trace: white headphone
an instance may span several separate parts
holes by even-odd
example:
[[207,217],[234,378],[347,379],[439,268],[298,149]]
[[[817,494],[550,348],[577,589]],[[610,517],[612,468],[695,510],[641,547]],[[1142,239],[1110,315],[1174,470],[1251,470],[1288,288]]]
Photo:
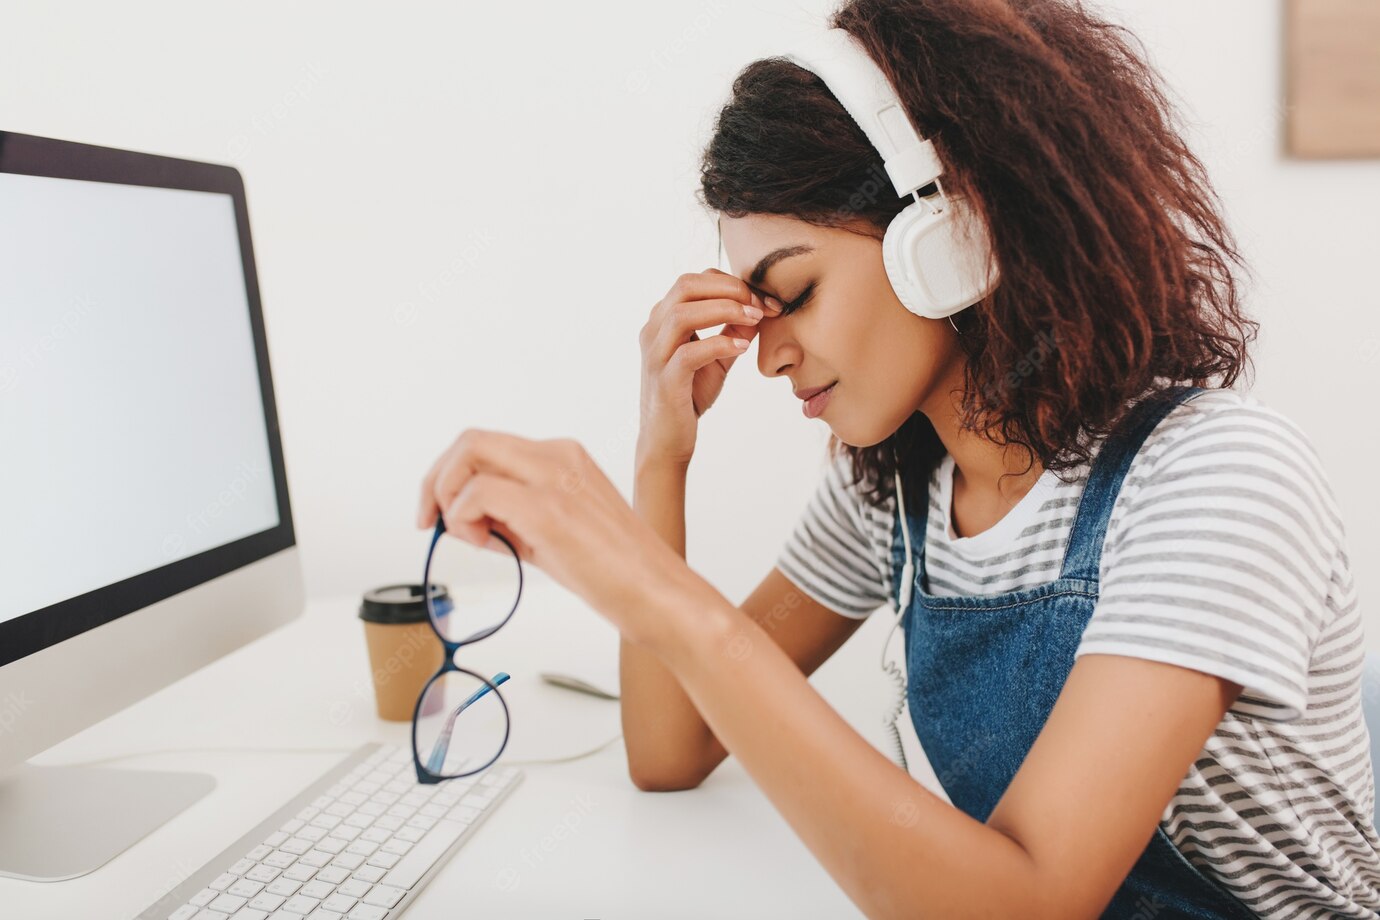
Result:
[[[883,259],[888,278],[900,302],[913,313],[933,319],[943,319],[983,299],[997,286],[998,272],[990,253],[990,239],[985,227],[960,196],[947,196],[938,180],[945,171],[932,142],[919,136],[902,102],[877,64],[847,31],[831,27],[813,36],[783,57],[820,77],[879,152],[898,196],[916,198],[889,223],[883,241]],[[936,182],[938,193],[921,199],[917,190]]]

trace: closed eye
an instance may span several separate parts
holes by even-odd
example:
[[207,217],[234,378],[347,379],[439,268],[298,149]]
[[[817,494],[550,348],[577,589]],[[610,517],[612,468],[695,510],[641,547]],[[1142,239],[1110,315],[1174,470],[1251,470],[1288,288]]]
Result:
[[814,292],[815,284],[811,283],[793,300],[789,302],[783,302],[781,315],[789,315],[804,305],[809,299]]

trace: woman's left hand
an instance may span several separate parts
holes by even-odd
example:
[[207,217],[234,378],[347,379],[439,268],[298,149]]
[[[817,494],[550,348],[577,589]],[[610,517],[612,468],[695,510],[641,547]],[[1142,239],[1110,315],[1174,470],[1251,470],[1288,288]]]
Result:
[[675,630],[668,611],[685,607],[666,603],[682,591],[713,592],[632,508],[578,441],[569,438],[534,440],[503,432],[467,428],[438,459],[422,483],[417,527],[434,527],[439,509],[448,532],[475,545],[508,552],[489,532],[491,528],[510,540],[524,562],[534,563],[612,622],[628,640],[657,647]]

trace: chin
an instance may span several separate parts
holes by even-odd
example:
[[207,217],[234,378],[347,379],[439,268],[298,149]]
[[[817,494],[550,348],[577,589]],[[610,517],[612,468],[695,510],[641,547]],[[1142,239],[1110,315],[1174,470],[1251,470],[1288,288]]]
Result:
[[831,432],[841,442],[849,447],[858,448],[870,447],[883,441],[893,433],[894,429],[888,429],[873,425],[862,425],[842,423],[830,425]]

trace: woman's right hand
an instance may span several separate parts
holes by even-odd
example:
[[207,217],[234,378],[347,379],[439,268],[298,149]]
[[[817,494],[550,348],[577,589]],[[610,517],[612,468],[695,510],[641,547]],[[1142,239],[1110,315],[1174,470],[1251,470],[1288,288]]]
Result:
[[[698,419],[718,398],[730,367],[756,334],[759,319],[779,315],[781,306],[774,298],[762,299],[737,277],[713,268],[680,276],[664,298],[654,306],[639,335],[642,358],[641,413],[637,451],[639,461],[647,458],[684,465],[689,463],[695,447]],[[697,331],[722,324],[721,333],[701,339]]]

